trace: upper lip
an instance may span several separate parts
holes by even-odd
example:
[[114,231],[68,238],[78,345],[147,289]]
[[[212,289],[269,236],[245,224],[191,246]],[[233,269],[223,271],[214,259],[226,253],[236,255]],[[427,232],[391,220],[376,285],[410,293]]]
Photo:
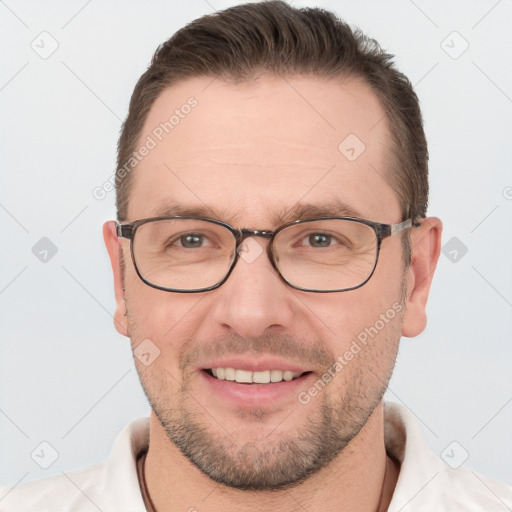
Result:
[[247,357],[235,356],[208,361],[201,369],[226,368],[231,368],[255,372],[269,370],[278,370],[304,373],[304,372],[311,371],[300,364],[277,358],[271,358],[267,357],[259,359],[247,359]]

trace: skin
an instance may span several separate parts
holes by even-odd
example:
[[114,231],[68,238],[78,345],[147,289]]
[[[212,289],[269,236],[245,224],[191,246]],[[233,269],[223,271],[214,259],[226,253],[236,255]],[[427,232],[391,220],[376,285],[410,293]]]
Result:
[[[135,346],[148,338],[160,349],[160,356],[148,367],[135,360],[141,381],[151,403],[150,445],[145,468],[147,485],[152,501],[158,512],[176,510],[278,510],[371,511],[387,509],[399,472],[399,465],[387,458],[384,444],[382,396],[393,368],[401,334],[410,338],[423,332],[426,324],[425,307],[440,248],[442,222],[432,216],[410,231],[413,250],[411,267],[404,269],[400,234],[384,240],[375,273],[369,282],[357,290],[326,294],[297,291],[286,285],[275,272],[264,252],[250,263],[241,259],[226,282],[217,290],[192,294],[169,293],[148,287],[137,277],[129,253],[129,240],[116,238],[113,221],[104,224],[104,238],[113,269],[116,300],[115,326]],[[213,216],[236,227],[271,230],[290,219],[278,219],[284,208],[302,204],[321,205],[338,198],[360,213],[360,217],[384,223],[401,222],[398,194],[383,178],[389,156],[390,136],[383,109],[370,89],[358,80],[328,80],[315,77],[279,77],[263,75],[248,83],[236,85],[210,78],[194,78],[174,84],[163,92],[151,109],[140,140],[144,141],[156,127],[193,95],[199,105],[141,161],[135,172],[126,222],[149,217],[166,204],[210,208]],[[296,396],[262,407],[234,407],[219,398],[199,377],[207,354],[241,354],[256,359],[272,354],[298,362],[312,372],[300,391],[306,391],[324,373],[325,362],[345,353],[354,339],[396,303],[404,307],[307,405],[299,404]],[[243,490],[211,478],[267,477],[272,468],[289,479],[274,490]],[[349,134],[356,134],[367,148],[351,163],[337,148]],[[191,462],[174,443],[202,443],[207,459]],[[172,438],[184,423],[188,432],[202,431],[202,438]],[[331,455],[315,465],[311,462],[327,441]],[[119,246],[124,250],[126,266],[124,277],[119,263]],[[301,460],[288,450],[292,445],[301,450]],[[311,435],[306,444],[298,439],[307,431]],[[299,475],[306,464],[312,465],[308,475]],[[269,242],[257,239],[262,248]],[[321,352],[327,359],[313,357]]]

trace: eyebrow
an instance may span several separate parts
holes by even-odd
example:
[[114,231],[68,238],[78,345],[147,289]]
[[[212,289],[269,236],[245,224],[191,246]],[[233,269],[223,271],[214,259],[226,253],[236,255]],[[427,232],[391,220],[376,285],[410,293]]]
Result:
[[298,203],[292,207],[284,207],[279,214],[275,215],[272,219],[276,224],[290,222],[294,220],[299,220],[324,217],[350,217],[363,218],[363,216],[357,209],[338,199],[317,204],[311,203]]
[[[276,227],[283,224],[296,220],[301,220],[325,217],[346,217],[365,218],[358,209],[346,203],[339,199],[333,199],[318,204],[312,203],[298,203],[290,207],[283,207],[279,212],[269,214],[269,222]],[[150,217],[162,217],[183,216],[200,217],[224,221],[231,224],[238,223],[242,218],[242,213],[234,212],[226,208],[218,209],[211,208],[205,204],[201,205],[185,205],[175,203],[163,205],[150,213]]]

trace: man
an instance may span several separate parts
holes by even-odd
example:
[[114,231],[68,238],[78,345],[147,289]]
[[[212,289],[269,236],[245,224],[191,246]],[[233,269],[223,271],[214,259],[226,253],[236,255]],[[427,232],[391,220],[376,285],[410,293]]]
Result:
[[425,308],[439,252],[442,226],[439,219],[426,216],[428,190],[426,145],[417,98],[408,82],[376,44],[323,10],[293,8],[281,1],[238,6],[192,22],[160,47],[136,86],[119,142],[117,181],[118,221],[104,223],[104,238],[113,269],[116,300],[115,329],[130,338],[140,379],[152,408],[151,417],[134,421],[121,433],[107,462],[84,470],[18,486],[1,501],[1,510],[78,511],[270,510],[381,511],[505,510],[512,507],[512,491],[502,484],[465,469],[452,470],[430,452],[410,412],[395,404],[384,404],[383,397],[393,369],[401,336],[416,337],[426,326]]

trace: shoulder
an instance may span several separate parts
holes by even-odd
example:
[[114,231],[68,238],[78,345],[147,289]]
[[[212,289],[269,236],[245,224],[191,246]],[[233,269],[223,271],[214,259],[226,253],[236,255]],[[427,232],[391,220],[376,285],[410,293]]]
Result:
[[4,487],[0,488],[0,510],[7,512],[43,511],[48,510],[63,511],[74,510],[82,512],[99,509],[94,505],[98,489],[98,483],[102,481],[102,475],[104,468],[104,462],[81,470],[57,475],[26,483],[22,483],[10,488]]
[[462,467],[455,469],[447,467],[440,475],[438,487],[449,491],[450,503],[459,505],[461,510],[470,511],[512,510],[512,488],[504,483],[481,474],[466,467]]
[[512,510],[512,488],[501,482],[478,473],[466,467],[462,467],[455,469],[440,466],[439,468],[432,468],[431,473],[427,475],[425,479],[417,481],[415,486],[411,486],[401,497],[401,501],[394,503],[398,507],[389,509],[390,512],[397,510],[404,512],[425,512],[434,510],[438,512],[484,512]]
[[34,481],[13,486],[0,488],[0,511],[5,512],[85,512],[102,510],[102,512],[143,512],[145,509],[140,492],[136,466],[137,455],[147,449],[149,441],[149,418],[139,418],[126,425],[117,438],[107,460],[77,471],[67,472]]
[[[512,488],[503,483],[478,473],[468,468],[455,463],[448,464],[430,450],[422,431],[415,417],[403,406],[392,403],[385,403],[385,438],[387,452],[401,464],[400,472],[393,497],[389,507],[389,512],[430,512],[434,510],[438,512],[450,511],[479,512],[485,511],[512,510]],[[457,453],[449,454],[457,458]]]

